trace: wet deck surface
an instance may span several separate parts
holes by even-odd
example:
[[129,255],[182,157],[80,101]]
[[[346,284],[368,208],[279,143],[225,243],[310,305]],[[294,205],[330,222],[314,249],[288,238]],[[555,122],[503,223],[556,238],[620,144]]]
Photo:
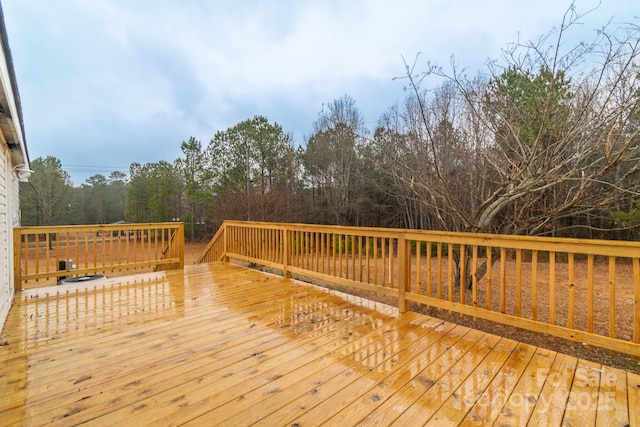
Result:
[[229,264],[215,263],[188,267],[183,271],[123,277],[104,281],[26,291],[18,295],[0,338],[0,425],[8,425],[202,425],[423,425],[640,425],[640,376],[413,313],[400,315],[388,306],[337,294]]

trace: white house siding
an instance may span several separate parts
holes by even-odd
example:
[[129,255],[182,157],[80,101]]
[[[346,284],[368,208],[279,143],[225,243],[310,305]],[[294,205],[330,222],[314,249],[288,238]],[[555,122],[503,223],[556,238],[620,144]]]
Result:
[[2,125],[0,129],[0,327],[3,326],[12,303],[14,291],[13,238],[13,228],[20,226],[19,200],[18,198],[19,190],[18,178],[13,169],[19,166],[24,170],[29,168],[29,160],[24,132],[22,112],[13,63],[1,3],[0,4],[0,120]]
[[5,148],[0,151],[0,328],[5,322],[13,297],[13,284],[11,280],[13,265],[12,242],[12,236],[13,223],[15,219],[12,207],[16,204],[13,199],[16,194],[12,170],[10,166],[9,153]]

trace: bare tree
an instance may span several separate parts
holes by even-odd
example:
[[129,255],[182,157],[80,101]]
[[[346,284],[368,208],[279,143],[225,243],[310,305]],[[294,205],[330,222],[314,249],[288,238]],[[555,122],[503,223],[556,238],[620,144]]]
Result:
[[[632,206],[640,194],[640,128],[637,120],[640,109],[639,27],[635,24],[610,30],[607,26],[597,32],[592,42],[568,46],[568,35],[581,19],[572,6],[566,13],[560,27],[535,42],[515,43],[504,51],[503,61],[489,63],[489,76],[470,79],[452,60],[449,73],[431,65],[426,72],[416,73],[416,62],[407,66],[406,81],[410,96],[403,107],[394,110],[395,118],[382,123],[394,125],[387,133],[394,138],[376,140],[378,150],[387,161],[379,163],[411,197],[425,207],[441,229],[458,231],[536,234],[590,235],[590,230],[611,230],[618,206]],[[422,87],[431,76],[445,82],[431,91]]]
[[[611,31],[607,28],[598,31],[593,41],[567,48],[566,35],[581,19],[572,8],[567,12],[559,29],[534,42],[513,44],[504,52],[502,65],[490,63],[490,77],[471,79],[453,63],[449,73],[433,66],[425,73],[415,73],[415,63],[407,68],[406,81],[412,95],[399,120],[401,127],[394,131],[404,139],[401,144],[380,146],[393,161],[382,165],[430,211],[442,228],[454,230],[543,234],[552,230],[587,229],[596,227],[611,219],[612,206],[627,205],[640,194],[638,172],[640,157],[637,117],[639,109],[640,79],[637,61],[639,52],[639,27],[632,25]],[[440,88],[427,92],[421,87],[429,75],[446,81]],[[597,219],[596,223],[587,223],[584,218]]]

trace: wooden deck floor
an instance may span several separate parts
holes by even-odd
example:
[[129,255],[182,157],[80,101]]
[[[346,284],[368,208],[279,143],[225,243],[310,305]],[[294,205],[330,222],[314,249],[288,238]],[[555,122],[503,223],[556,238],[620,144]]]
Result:
[[388,306],[326,292],[318,288],[228,264],[216,263],[188,267],[185,271],[116,278],[100,283],[25,291],[17,297],[2,334],[0,353],[0,425],[211,425],[313,426],[318,425],[490,425],[640,425],[640,376],[412,313],[400,315]]

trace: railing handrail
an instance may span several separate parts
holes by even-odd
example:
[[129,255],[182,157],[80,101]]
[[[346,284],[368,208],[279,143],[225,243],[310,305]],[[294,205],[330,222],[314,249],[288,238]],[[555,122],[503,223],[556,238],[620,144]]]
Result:
[[53,232],[80,231],[94,231],[102,229],[108,229],[119,230],[123,229],[130,230],[140,230],[144,229],[165,227],[168,228],[176,228],[180,227],[181,222],[148,222],[146,223],[132,223],[110,224],[88,224],[70,225],[26,226],[16,227],[17,229],[30,231],[43,234]]
[[[536,331],[640,356],[640,242],[525,236],[306,224],[231,221],[225,221],[202,255],[201,260],[207,259],[207,252],[216,245],[217,259],[234,259],[280,269],[286,277],[291,274],[395,297],[402,312],[408,310],[412,302]],[[618,279],[616,266],[620,259],[629,259],[633,277]],[[632,335],[621,339],[617,335],[621,322],[616,316],[632,324]],[[608,280],[593,273],[597,262],[602,257],[610,261],[598,264],[608,271]],[[560,296],[566,297],[568,313],[557,310],[556,299]],[[505,264],[514,265],[514,278],[506,280]],[[609,324],[607,333],[597,333],[603,322]],[[626,300],[620,301],[616,289],[627,292]],[[549,275],[545,283],[537,279],[541,271]],[[483,291],[484,304],[478,303],[478,291]],[[530,297],[526,307],[520,302],[524,295]],[[505,300],[507,294],[515,297],[515,302]],[[483,261],[488,272],[480,272]],[[632,303],[632,309],[621,308]]]

